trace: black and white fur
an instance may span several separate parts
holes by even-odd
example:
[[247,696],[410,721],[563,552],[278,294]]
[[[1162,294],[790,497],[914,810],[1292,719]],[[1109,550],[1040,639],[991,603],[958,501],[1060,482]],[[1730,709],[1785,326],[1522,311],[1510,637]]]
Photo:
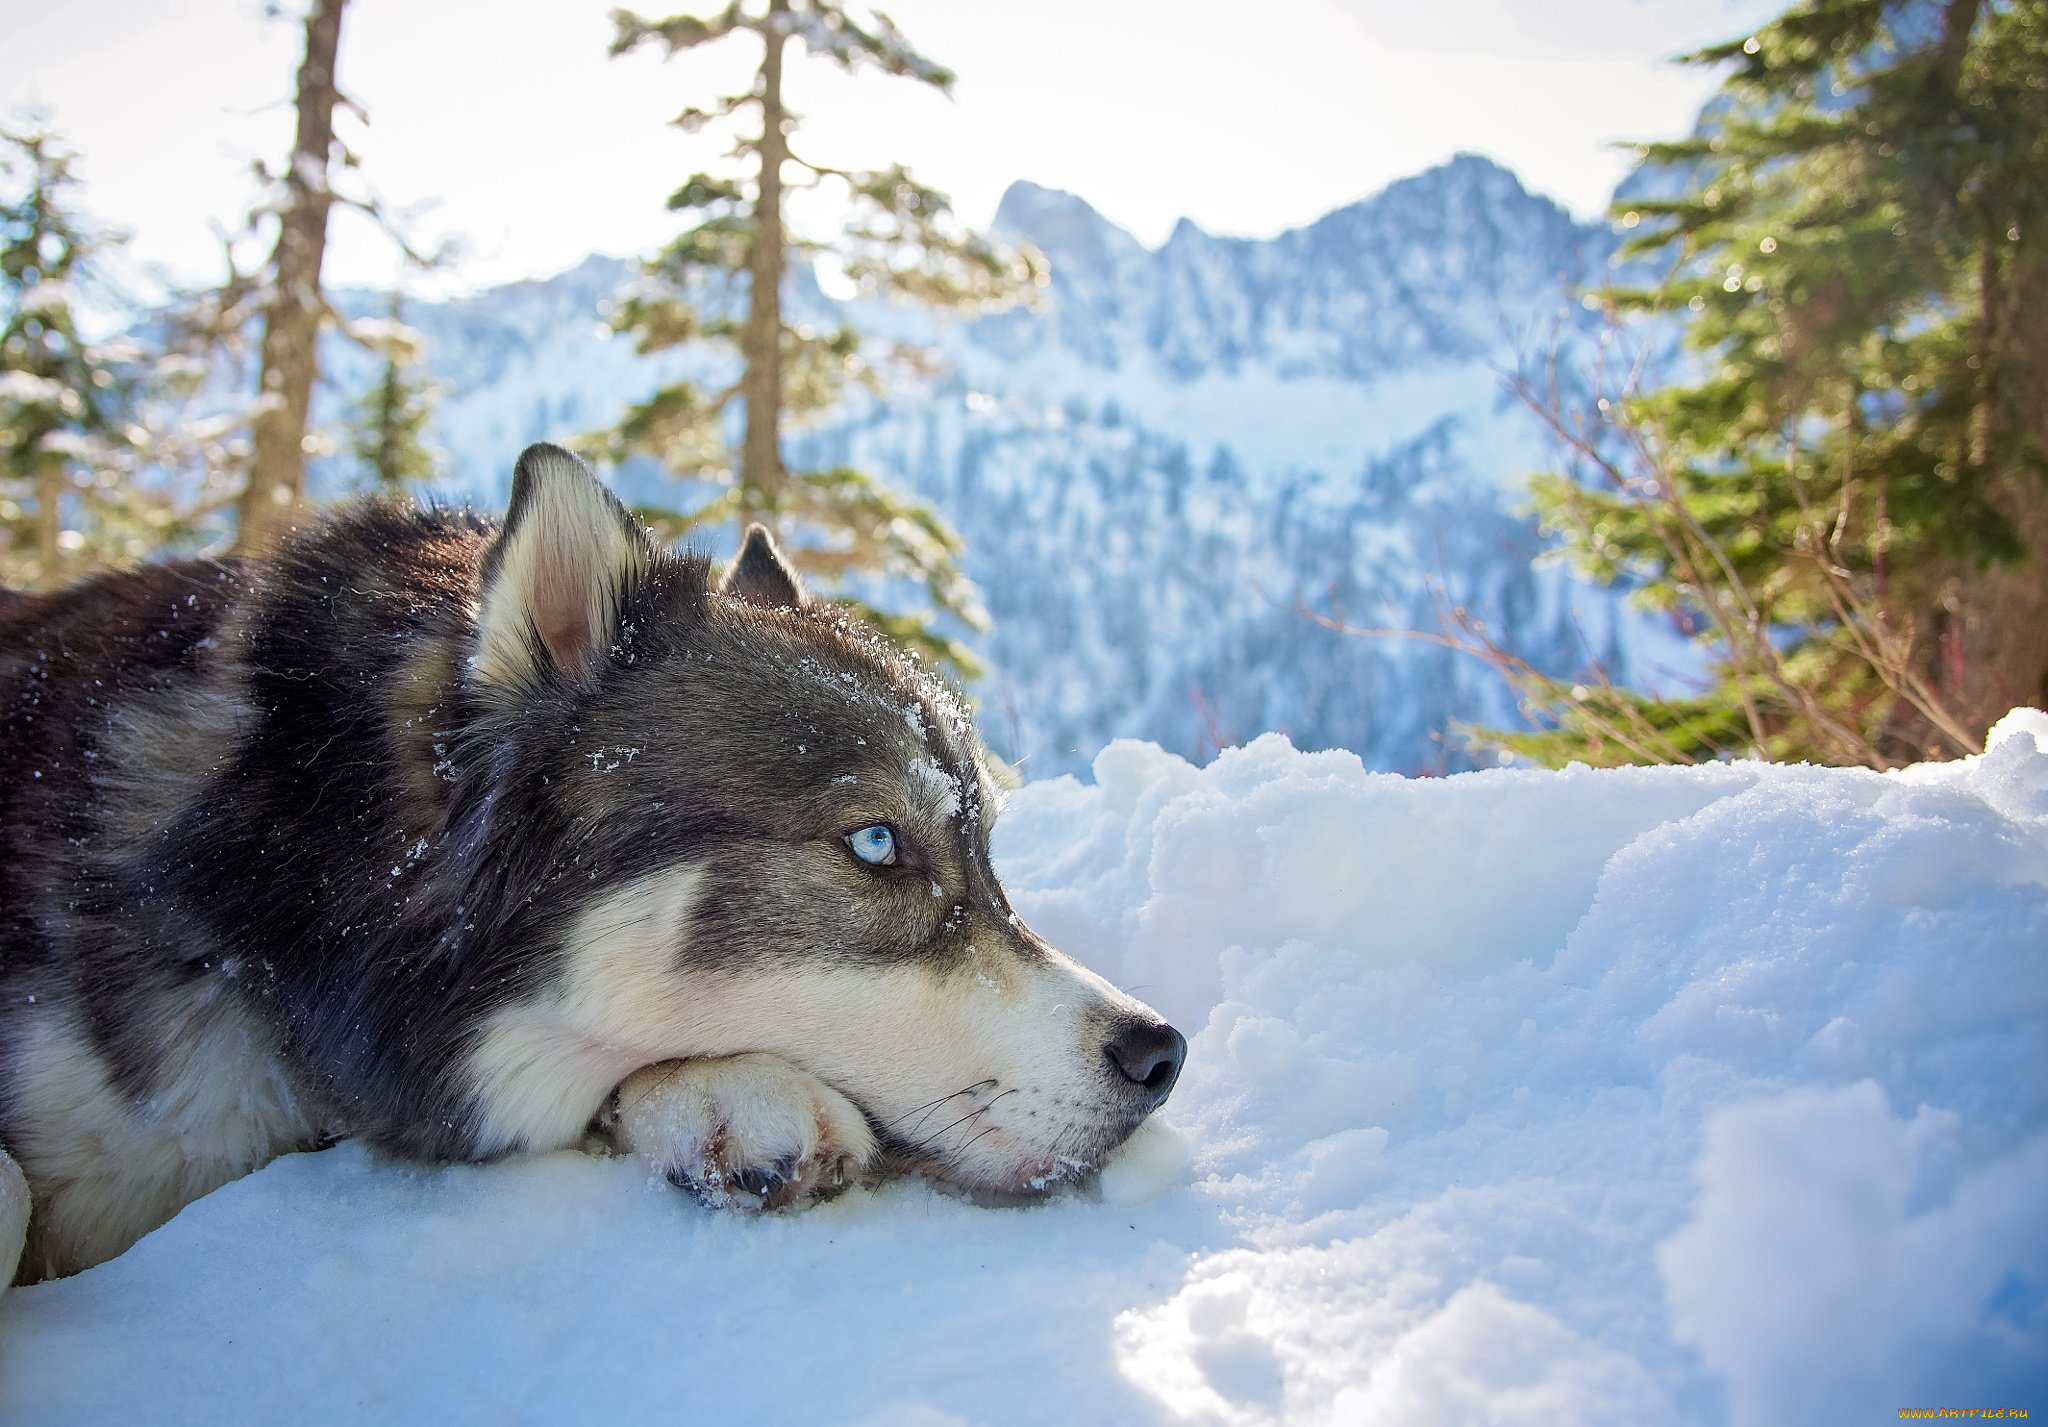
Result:
[[[70,1273],[115,1255],[194,1198],[291,1150],[354,1137],[409,1160],[476,1160],[591,1142],[634,1154],[717,1205],[776,1206],[834,1189],[876,1166],[906,1166],[970,1190],[1029,1194],[1090,1169],[1167,1096],[1186,1047],[1159,1017],[1042,943],[1013,913],[988,861],[988,832],[1000,801],[963,705],[840,610],[811,601],[758,527],[720,584],[702,561],[664,552],[566,451],[538,445],[521,456],[503,529],[465,513],[362,504],[293,537],[270,559],[159,565],[39,597],[0,596],[0,1257],[22,1244],[16,1282]],[[871,867],[852,853],[850,834],[879,824],[893,830],[898,861]]]

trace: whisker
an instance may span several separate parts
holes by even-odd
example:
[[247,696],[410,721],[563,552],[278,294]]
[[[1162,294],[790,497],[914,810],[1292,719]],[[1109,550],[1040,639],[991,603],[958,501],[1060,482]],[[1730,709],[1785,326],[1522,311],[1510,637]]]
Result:
[[645,925],[657,919],[659,913],[648,913],[641,916],[628,918],[591,929],[593,936],[607,936],[634,927]]
[[912,1116],[921,1114],[927,1117],[936,1107],[966,1092],[956,1091],[948,1095],[942,1096],[907,1111],[895,1119],[883,1124],[880,1128],[885,1131],[893,1129]]
[[955,1151],[955,1155],[964,1155],[981,1138],[994,1131],[997,1127],[992,1124],[984,1127]]
[[939,1130],[920,1143],[917,1148],[921,1150],[934,1144],[942,1136],[961,1125],[984,1114],[988,1107],[984,1106],[975,1109]]
[[987,1113],[999,1101],[1009,1095],[1017,1093],[1014,1087],[998,1094],[985,1104],[980,1106],[929,1136],[916,1147],[920,1150],[934,1145],[942,1136],[964,1124]]
[[945,1097],[928,1105],[913,1123],[903,1131],[905,1137],[914,1138],[919,1134],[923,1125],[937,1110],[939,1106],[967,1092],[956,1092],[952,1095]]
[[[974,1094],[992,1087],[998,1083],[996,1079],[989,1078],[942,1096],[912,1109],[880,1127],[883,1133],[887,1133],[913,1116],[920,1116],[919,1124],[941,1105],[960,1096]],[[915,1133],[914,1126],[909,1133]]]

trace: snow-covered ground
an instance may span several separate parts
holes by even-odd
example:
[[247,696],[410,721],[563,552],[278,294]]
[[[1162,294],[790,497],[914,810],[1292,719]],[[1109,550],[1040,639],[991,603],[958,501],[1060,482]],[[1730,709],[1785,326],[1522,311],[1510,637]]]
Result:
[[198,1203],[114,1263],[0,1299],[0,1419],[25,1422],[735,1422],[927,1427],[966,1423],[1876,1423],[1907,1407],[2048,1407],[2048,724],[2040,713],[2014,715],[1983,759],[1891,775],[1788,767],[1477,773],[1433,782],[1366,773],[1348,753],[1303,754],[1271,736],[1198,769],[1145,744],[1113,744],[1086,785],[1065,778],[1025,788],[997,832],[1014,900],[1039,929],[1152,1001],[1193,1034],[1187,1072],[1167,1111],[1088,1192],[1029,1209],[981,1209],[906,1182],[755,1221],[714,1215],[627,1165],[567,1155],[482,1168],[397,1168],[349,1147],[287,1159]]

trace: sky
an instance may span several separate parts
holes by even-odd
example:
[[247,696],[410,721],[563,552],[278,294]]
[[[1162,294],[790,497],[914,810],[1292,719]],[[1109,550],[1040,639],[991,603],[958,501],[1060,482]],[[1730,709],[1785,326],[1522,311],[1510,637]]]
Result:
[[[1020,178],[1075,192],[1147,243],[1159,243],[1183,216],[1214,232],[1263,237],[1301,224],[1464,150],[1490,155],[1584,218],[1599,213],[1629,160],[1616,143],[1685,133],[1715,76],[1667,60],[1692,45],[1740,34],[1782,8],[1782,0],[1465,0],[1426,6],[1407,0],[897,0],[884,7],[918,46],[959,74],[952,97],[872,73],[851,79],[820,63],[792,67],[790,97],[805,120],[798,151],[823,163],[871,167],[904,160],[921,180],[950,193],[963,219],[985,224],[1009,182]],[[463,259],[444,275],[408,285],[443,290],[552,274],[590,254],[646,252],[676,230],[663,200],[690,172],[715,162],[723,144],[667,126],[678,110],[741,83],[750,61],[741,40],[664,62],[651,52],[608,60],[610,0],[351,0],[343,28],[340,84],[370,118],[342,124],[363,165],[350,181],[410,214],[419,240],[459,239]],[[86,208],[129,236],[119,268],[128,282],[210,279],[254,192],[252,162],[280,163],[291,142],[290,88],[303,40],[295,2],[271,19],[262,0],[0,0],[0,121],[38,109],[80,153]],[[349,216],[335,224],[327,275],[338,284],[387,284],[402,273],[397,253],[366,221]]]

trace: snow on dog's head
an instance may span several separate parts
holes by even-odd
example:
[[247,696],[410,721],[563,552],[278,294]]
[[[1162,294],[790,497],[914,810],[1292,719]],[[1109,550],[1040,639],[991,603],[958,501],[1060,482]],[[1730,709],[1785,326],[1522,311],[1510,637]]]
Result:
[[616,1082],[659,1061],[769,1051],[810,1072],[858,1104],[897,1160],[973,1190],[1031,1193],[1090,1170],[1167,1097],[1185,1054],[1182,1037],[1153,1012],[1045,944],[1013,912],[989,861],[988,834],[1002,799],[961,700],[854,618],[811,600],[758,526],[722,582],[710,584],[704,564],[656,551],[627,513],[567,454],[542,448],[522,460],[505,531],[485,565],[473,679],[495,713],[497,816],[527,818],[533,830],[531,916],[549,931],[529,985],[480,1028],[468,1068],[490,1148],[544,1148],[573,1141]]

